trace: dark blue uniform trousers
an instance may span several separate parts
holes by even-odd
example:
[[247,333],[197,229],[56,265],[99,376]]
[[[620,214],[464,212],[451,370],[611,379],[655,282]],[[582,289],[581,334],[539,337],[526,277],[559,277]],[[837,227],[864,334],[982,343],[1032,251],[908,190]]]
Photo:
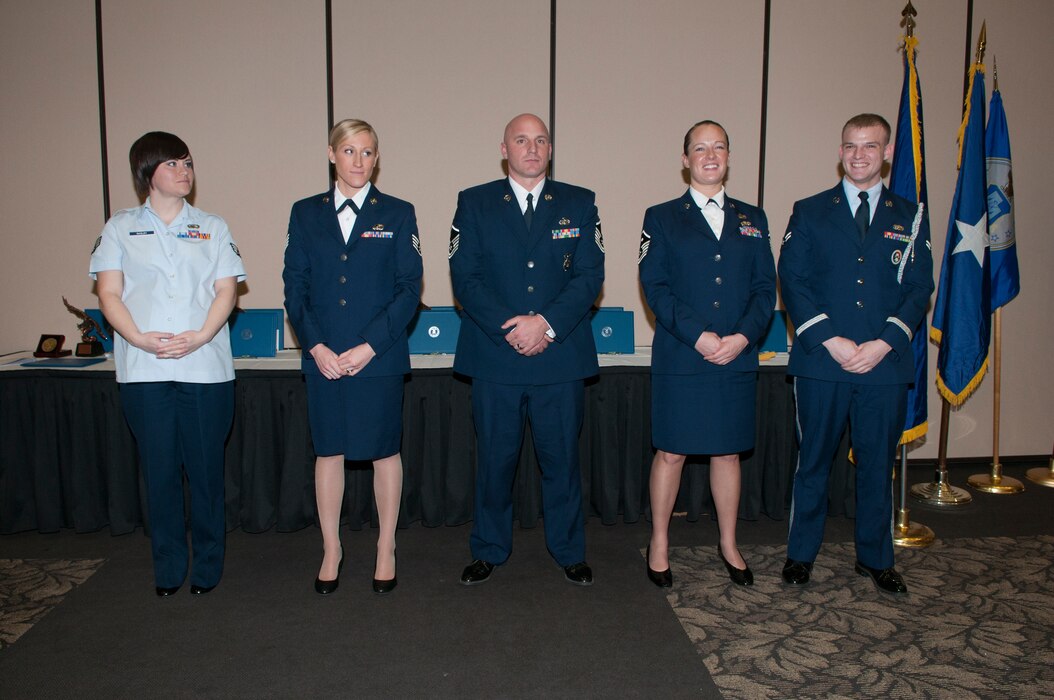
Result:
[[565,567],[586,560],[578,443],[584,412],[584,384],[581,380],[541,386],[500,384],[474,379],[472,386],[472,402],[478,449],[473,531],[470,538],[472,557],[496,564],[503,564],[511,554],[513,521],[512,498],[518,458],[523,441],[525,421],[529,416],[536,451],[541,469],[544,528],[548,550],[559,565]]
[[882,569],[893,566],[892,526],[893,521],[892,477],[896,456],[896,448],[904,426],[907,385],[869,385],[796,377],[795,382],[799,459],[794,481],[787,556],[796,561],[813,562],[822,542],[827,509],[830,468],[848,420],[852,447],[856,466],[856,505],[855,536],[857,559],[866,566]]
[[225,546],[224,491],[224,444],[232,425],[234,406],[234,382],[209,384],[170,382],[125,383],[121,387],[121,397],[126,419],[136,440],[146,489],[156,587],[180,587],[187,576],[188,552],[184,511],[183,474],[187,477],[190,492],[191,538],[193,551],[192,584],[204,587],[216,586],[222,574]]

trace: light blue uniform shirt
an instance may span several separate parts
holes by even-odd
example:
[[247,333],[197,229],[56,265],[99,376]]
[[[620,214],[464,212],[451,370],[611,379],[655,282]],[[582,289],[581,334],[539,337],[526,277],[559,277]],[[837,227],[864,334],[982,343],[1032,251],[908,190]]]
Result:
[[[120,270],[124,276],[122,299],[139,330],[178,333],[202,328],[215,295],[215,280],[231,277],[245,280],[245,270],[226,223],[222,218],[202,211],[185,202],[182,210],[169,226],[165,226],[151,208],[149,198],[143,206],[118,211],[105,225],[92,253],[89,273],[93,280],[102,271]],[[195,383],[215,383],[234,380],[234,372],[228,326],[224,325],[210,342],[183,358],[159,360],[155,355],[136,348],[115,332],[114,347],[117,381],[121,383],[167,381]]]

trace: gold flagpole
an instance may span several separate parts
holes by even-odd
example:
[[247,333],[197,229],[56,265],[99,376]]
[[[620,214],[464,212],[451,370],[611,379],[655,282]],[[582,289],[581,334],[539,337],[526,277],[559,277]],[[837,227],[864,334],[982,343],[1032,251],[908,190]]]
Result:
[[1054,448],[1052,448],[1052,452],[1048,467],[1037,467],[1030,469],[1026,472],[1026,476],[1032,481],[1038,484],[1049,487],[1054,487]]
[[941,427],[940,427],[938,464],[933,482],[916,484],[911,487],[911,494],[913,498],[932,505],[941,506],[964,505],[972,502],[972,496],[964,489],[952,486],[948,483],[947,458],[948,427],[950,408],[950,403],[942,397]]
[[[938,461],[934,482],[917,484],[911,487],[911,496],[930,505],[943,506],[962,505],[972,502],[972,496],[964,489],[951,486],[947,481],[947,454],[948,426],[950,414],[950,403],[941,395],[942,406]],[[978,42],[975,63],[982,62],[986,41],[986,28],[983,22]]]
[[994,327],[995,331],[994,346],[994,366],[993,431],[993,460],[990,466],[990,473],[971,475],[967,481],[970,486],[982,492],[998,494],[1013,494],[1022,492],[1024,488],[1022,482],[1014,478],[1002,475],[1002,466],[999,460],[1000,413],[1001,399],[1001,325],[1002,307],[994,311]]
[[[928,526],[910,521],[909,511],[907,507],[907,457],[908,449],[906,443],[901,445],[900,474],[900,500],[901,506],[897,513],[893,536],[893,545],[908,548],[919,548],[928,546],[933,543],[935,536],[934,532]],[[918,14],[909,0],[902,13],[906,39],[912,37],[916,24],[914,17]],[[905,40],[905,51],[912,51],[907,42]],[[911,57],[909,53],[906,58],[910,61]]]

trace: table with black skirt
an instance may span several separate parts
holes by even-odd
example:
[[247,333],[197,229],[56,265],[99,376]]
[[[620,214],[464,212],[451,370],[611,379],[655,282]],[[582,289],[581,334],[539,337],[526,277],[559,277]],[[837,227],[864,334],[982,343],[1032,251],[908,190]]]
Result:
[[[112,361],[77,369],[42,369],[19,366],[9,359],[0,369],[0,534],[27,531],[53,532],[68,527],[84,533],[106,528],[120,535],[148,523],[135,443],[123,418]],[[314,460],[307,419],[306,393],[296,351],[282,351],[277,358],[236,359],[236,404],[233,428],[226,449],[226,516],[228,529],[293,531],[315,524]],[[404,479],[400,525],[459,525],[472,520],[476,455],[469,380],[452,372],[452,356],[413,356],[414,369],[404,384],[402,460]],[[648,481],[651,459],[649,348],[641,348],[635,355],[601,356],[600,376],[587,382],[580,456],[586,514],[602,523],[635,522],[648,516]],[[741,519],[784,518],[797,457],[792,386],[785,375],[785,355],[762,364],[758,379],[756,448],[742,457]],[[540,473],[529,434],[523,445],[515,486],[514,516],[522,527],[538,526],[541,515]],[[349,462],[342,522],[354,530],[376,522],[370,463]],[[691,521],[712,515],[706,458],[688,458],[675,508]],[[831,481],[830,513],[852,515],[852,472],[836,464]]]

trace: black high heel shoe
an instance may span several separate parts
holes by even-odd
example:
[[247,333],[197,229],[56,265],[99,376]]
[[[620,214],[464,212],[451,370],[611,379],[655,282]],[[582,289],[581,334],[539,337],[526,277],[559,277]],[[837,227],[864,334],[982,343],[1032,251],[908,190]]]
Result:
[[654,584],[661,588],[672,588],[672,572],[669,567],[663,571],[655,571],[650,568],[650,544],[646,552],[646,567],[648,579]]
[[334,592],[339,587],[339,578],[343,564],[344,558],[343,548],[341,545],[341,558],[338,565],[337,577],[332,580],[323,580],[317,577],[315,578],[314,587],[317,594],[326,595]]
[[[375,593],[381,595],[387,594],[393,591],[397,585],[397,576],[393,576],[393,578],[386,580],[381,580],[374,578],[372,581],[372,588]],[[393,553],[393,557],[397,566],[397,551]],[[375,562],[375,570],[376,568],[376,560]]]
[[749,567],[743,569],[739,569],[730,564],[725,558],[721,549],[720,545],[718,545],[718,552],[721,560],[728,572],[731,581],[737,585],[746,586],[753,585],[753,575]]

